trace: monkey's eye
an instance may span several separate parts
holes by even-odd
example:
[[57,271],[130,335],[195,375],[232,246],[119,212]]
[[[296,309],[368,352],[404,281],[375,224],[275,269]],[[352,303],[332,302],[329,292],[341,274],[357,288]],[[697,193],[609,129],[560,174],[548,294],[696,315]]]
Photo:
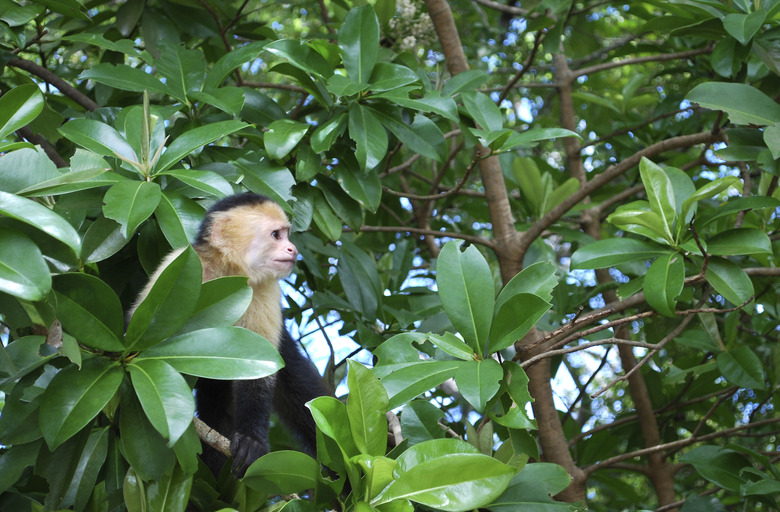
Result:
[[272,236],[275,240],[279,240],[280,238],[280,232],[279,230],[275,230],[272,232]]

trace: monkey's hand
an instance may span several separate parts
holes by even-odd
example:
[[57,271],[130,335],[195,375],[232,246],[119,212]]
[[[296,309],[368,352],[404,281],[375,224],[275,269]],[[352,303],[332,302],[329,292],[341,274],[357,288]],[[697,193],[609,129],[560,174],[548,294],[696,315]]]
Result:
[[230,450],[233,456],[234,461],[231,470],[238,478],[243,477],[248,467],[256,460],[269,452],[269,447],[267,441],[261,441],[249,435],[245,435],[237,432],[233,436],[230,445]]

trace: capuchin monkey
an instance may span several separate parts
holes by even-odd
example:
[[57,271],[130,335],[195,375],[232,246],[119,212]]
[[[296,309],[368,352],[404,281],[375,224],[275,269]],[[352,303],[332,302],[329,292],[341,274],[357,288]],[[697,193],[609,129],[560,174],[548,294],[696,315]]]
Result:
[[[230,450],[234,459],[231,471],[240,478],[252,462],[269,452],[269,420],[273,409],[300,440],[305,451],[314,455],[316,439],[314,418],[304,404],[313,398],[332,394],[310,360],[303,356],[284,325],[281,304],[281,292],[278,281],[290,274],[299,252],[289,238],[291,225],[281,207],[266,197],[251,192],[227,197],[217,202],[206,214],[193,245],[202,264],[204,282],[222,276],[246,276],[253,291],[251,303],[237,325],[258,333],[275,344],[286,365],[275,374],[261,379],[228,381],[199,378],[195,388],[196,407],[198,417],[230,440]],[[204,445],[203,459],[214,474],[218,475],[225,461],[225,456]],[[159,274],[159,269],[142,292],[133,309],[144,299]],[[183,248],[168,256],[161,267],[180,254]]]

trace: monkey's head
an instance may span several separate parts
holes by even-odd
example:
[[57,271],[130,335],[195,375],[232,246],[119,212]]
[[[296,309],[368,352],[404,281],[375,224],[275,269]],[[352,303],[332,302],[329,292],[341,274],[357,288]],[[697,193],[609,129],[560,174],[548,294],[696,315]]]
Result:
[[288,276],[292,270],[298,254],[296,247],[289,239],[291,225],[285,213],[280,206],[265,196],[251,193],[247,193],[225,198],[216,203],[207,213],[199,231],[195,244],[200,247],[209,246],[218,253],[220,257],[252,282],[259,282],[270,279],[276,280]]

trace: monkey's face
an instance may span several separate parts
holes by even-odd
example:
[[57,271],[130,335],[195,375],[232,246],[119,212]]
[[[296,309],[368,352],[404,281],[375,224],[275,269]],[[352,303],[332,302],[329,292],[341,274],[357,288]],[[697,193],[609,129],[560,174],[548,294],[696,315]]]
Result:
[[264,219],[256,232],[254,240],[250,244],[246,255],[251,277],[271,276],[277,280],[290,274],[295,263],[298,253],[297,248],[289,239],[289,223],[279,221],[282,219]]

